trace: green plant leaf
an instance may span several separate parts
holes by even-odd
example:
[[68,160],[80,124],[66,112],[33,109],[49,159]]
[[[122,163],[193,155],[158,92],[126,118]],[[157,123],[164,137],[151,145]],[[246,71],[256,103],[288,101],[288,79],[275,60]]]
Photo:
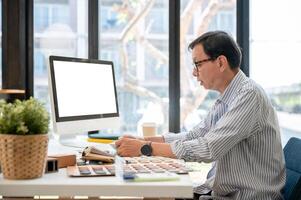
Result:
[[0,102],[0,134],[13,134],[23,135],[44,134],[48,134],[49,123],[50,119],[49,114],[42,103],[35,99],[31,97],[30,99],[23,101],[17,100],[13,103],[8,103],[2,100]]

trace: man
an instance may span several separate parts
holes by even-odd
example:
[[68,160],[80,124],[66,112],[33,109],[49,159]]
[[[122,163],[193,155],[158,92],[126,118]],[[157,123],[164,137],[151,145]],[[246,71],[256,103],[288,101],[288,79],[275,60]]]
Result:
[[[193,74],[204,88],[218,91],[220,95],[207,117],[187,133],[173,134],[166,134],[162,136],[141,139],[128,137],[124,137],[115,143],[118,148],[118,154],[122,156],[134,156],[147,155],[162,156],[202,162],[213,162],[213,168],[209,171],[206,183],[194,189],[195,198],[206,199],[232,199],[247,200],[251,199],[262,200],[282,199],[281,190],[285,183],[285,169],[279,127],[275,111],[262,88],[245,76],[239,68],[241,61],[241,53],[237,43],[226,33],[221,31],[207,32],[192,42],[189,47],[192,51],[192,58],[195,66]],[[208,198],[204,194],[211,194]]]

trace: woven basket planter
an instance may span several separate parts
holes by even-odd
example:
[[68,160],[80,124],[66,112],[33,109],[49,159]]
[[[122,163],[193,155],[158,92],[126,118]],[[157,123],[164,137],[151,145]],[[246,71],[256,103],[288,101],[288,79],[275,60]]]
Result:
[[0,161],[3,174],[4,178],[9,179],[31,179],[41,177],[43,174],[45,169],[46,159],[48,148],[48,134],[28,135],[18,135],[0,134]]

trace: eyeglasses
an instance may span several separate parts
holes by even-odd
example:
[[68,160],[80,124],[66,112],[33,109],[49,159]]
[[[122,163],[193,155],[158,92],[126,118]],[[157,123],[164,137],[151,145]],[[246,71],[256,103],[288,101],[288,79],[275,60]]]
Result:
[[193,62],[194,69],[197,71],[198,71],[198,68],[201,67],[202,64],[209,61],[216,60],[212,58],[207,58],[209,59],[204,59],[199,61]]

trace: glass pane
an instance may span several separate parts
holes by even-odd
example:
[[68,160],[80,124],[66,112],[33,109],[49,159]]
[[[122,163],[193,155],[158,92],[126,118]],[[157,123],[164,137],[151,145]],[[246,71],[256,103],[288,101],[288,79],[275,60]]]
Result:
[[250,37],[250,76],[263,87],[268,94],[277,112],[281,129],[283,146],[285,145],[289,138],[293,136],[301,138],[301,67],[298,61],[301,50],[301,26],[299,22],[301,15],[299,10],[301,7],[301,1],[297,0],[281,1],[275,1],[271,0],[261,1],[257,0],[255,1],[250,1],[251,5],[250,16]]
[[34,96],[46,103],[48,108],[50,108],[48,93],[48,87],[47,66],[49,63],[49,55],[67,56],[87,58],[88,54],[88,30],[87,23],[88,25],[87,13],[88,7],[87,5],[88,1],[82,0],[34,0]]
[[110,60],[114,61],[121,118],[121,131],[124,132],[141,134],[141,126],[142,122],[155,122],[158,126],[158,133],[162,133],[168,131],[168,1],[164,0],[145,1],[101,0],[99,4],[100,16],[99,24],[100,44],[99,58],[106,60]]
[[202,118],[205,117],[208,111],[212,106],[219,94],[217,92],[205,90],[202,86],[200,86],[195,77],[192,76],[192,72],[193,68],[192,63],[191,53],[187,50],[189,43],[202,34],[208,31],[221,30],[225,31],[236,38],[236,1],[229,0],[219,1],[212,0],[206,1],[182,0],[181,3],[181,28],[180,43],[181,55],[180,59],[181,67],[181,128],[183,132],[189,130],[198,123],[199,123]]

